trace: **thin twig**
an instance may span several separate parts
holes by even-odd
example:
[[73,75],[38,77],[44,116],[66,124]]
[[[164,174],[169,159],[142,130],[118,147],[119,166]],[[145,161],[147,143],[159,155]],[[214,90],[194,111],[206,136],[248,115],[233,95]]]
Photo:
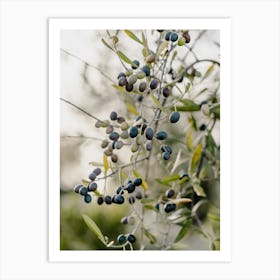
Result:
[[60,48],[61,51],[70,56],[79,60],[88,67],[90,67],[94,69],[99,71],[102,75],[113,83],[115,83],[115,81],[107,74],[102,70],[99,68],[89,63],[80,57],[62,48]]
[[95,140],[100,141],[104,141],[104,139],[102,139],[94,137],[79,135],[62,135],[64,136],[60,136],[60,138],[81,138]]
[[83,109],[69,101],[63,98],[60,98],[60,100],[74,107],[85,114],[94,119],[98,121],[103,122],[103,121],[89,113]]

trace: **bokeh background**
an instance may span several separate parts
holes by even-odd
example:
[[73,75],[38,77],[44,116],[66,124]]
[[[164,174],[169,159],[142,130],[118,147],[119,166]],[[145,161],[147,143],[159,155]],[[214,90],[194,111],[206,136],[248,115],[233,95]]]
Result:
[[[102,227],[102,231],[111,239],[115,239],[121,233],[128,230],[119,221],[129,210],[126,205],[118,206],[96,206],[96,204],[85,204],[81,198],[72,191],[74,185],[87,178],[93,167],[88,163],[93,161],[102,163],[103,157],[103,152],[99,145],[104,138],[103,130],[96,129],[94,120],[61,100],[60,115],[60,130],[61,134],[60,149],[60,184],[61,188],[60,223],[61,227],[60,246],[61,250],[87,250],[106,249],[93,233],[88,229],[83,220],[81,214],[86,213],[93,218],[96,223]],[[61,57],[60,72],[61,92],[60,97],[70,101],[91,114],[101,119],[108,119],[110,112],[116,110],[123,116],[130,116],[119,92],[111,86],[117,79],[118,72],[123,71],[121,63],[116,55],[102,44],[101,39],[107,37],[105,30],[66,30],[61,32]],[[188,47],[181,48],[178,54],[178,61],[184,61],[187,65],[192,63],[196,58],[220,60],[219,30],[190,30],[192,40]],[[135,59],[142,50],[141,46],[133,41],[120,31],[118,47],[129,57]],[[209,245],[207,239],[194,231],[184,239],[188,250],[207,250]],[[194,96],[206,86],[211,92],[211,87],[217,85],[211,80],[196,86]],[[219,125],[217,124],[213,132],[215,140],[219,144]],[[198,71],[205,72],[209,64],[199,64]],[[215,194],[215,203],[219,208],[219,189]],[[156,44],[152,36],[147,36],[151,47]],[[146,30],[146,35],[151,35],[157,31]],[[112,179],[109,183],[109,187],[115,188],[115,184]],[[99,181],[98,185],[101,190],[103,182]],[[140,34],[138,30],[134,30],[134,34]],[[125,152],[122,159],[126,160]],[[186,128],[183,124],[182,131]]]

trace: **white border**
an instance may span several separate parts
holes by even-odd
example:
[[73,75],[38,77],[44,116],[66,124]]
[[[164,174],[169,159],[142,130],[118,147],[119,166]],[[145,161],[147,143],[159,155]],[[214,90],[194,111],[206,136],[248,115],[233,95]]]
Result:
[[[239,279],[272,280],[280,280],[279,229],[279,110],[279,44],[280,8],[278,0],[188,0],[180,1],[153,0],[126,1],[88,0],[84,1],[70,0],[53,1],[43,0],[2,0],[0,4],[0,79],[1,153],[0,200],[0,280],[22,279],[27,280],[52,279],[59,280],[126,279],[181,280],[185,279],[210,280],[235,280]],[[175,17],[220,17],[229,16],[232,20],[232,202],[232,261],[228,263],[169,263],[129,263],[49,263],[48,258],[48,121],[48,17],[121,17],[133,16],[142,17],[152,16]]]
[[[171,262],[203,262],[207,261],[216,262],[229,262],[231,259],[231,201],[230,197],[231,173],[231,87],[230,81],[231,77],[230,67],[231,48],[231,24],[230,19],[226,18],[214,19],[202,19],[170,18],[167,20],[164,18],[130,18],[114,19],[110,18],[94,19],[63,19],[53,18],[49,20],[49,261],[54,262],[114,262],[121,259],[124,262],[151,262],[155,260],[162,262],[166,261]],[[220,29],[221,57],[221,151],[221,251],[160,251],[137,251],[61,251],[59,246],[60,242],[60,208],[59,201],[60,197],[59,186],[60,169],[59,160],[59,137],[60,131],[59,122],[60,114],[59,110],[60,82],[60,30],[72,30],[76,29],[83,30],[112,29],[151,29],[151,28],[174,29],[181,28],[186,25],[189,29]]]

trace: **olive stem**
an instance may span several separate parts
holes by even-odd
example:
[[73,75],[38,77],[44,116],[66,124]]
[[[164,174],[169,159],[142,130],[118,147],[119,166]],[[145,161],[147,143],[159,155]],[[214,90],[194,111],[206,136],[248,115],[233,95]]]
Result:
[[[105,176],[104,177],[96,178],[96,181],[104,179],[106,179],[106,178],[111,176],[117,173],[118,171],[119,173],[119,169],[123,169],[134,165],[134,161],[133,163],[130,163],[119,166],[116,170]],[[148,159],[148,155],[147,157],[145,157],[136,161],[136,163],[141,162]]]

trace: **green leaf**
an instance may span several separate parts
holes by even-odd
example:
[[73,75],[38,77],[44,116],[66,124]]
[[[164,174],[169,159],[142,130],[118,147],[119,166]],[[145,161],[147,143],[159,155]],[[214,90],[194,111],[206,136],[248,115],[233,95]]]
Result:
[[209,135],[206,135],[206,145],[208,149],[211,153],[213,156],[215,151],[216,145],[215,141],[212,135],[211,134],[207,134]]
[[200,157],[202,152],[202,145],[200,142],[196,147],[193,154],[191,162],[190,170],[189,173],[192,174],[194,173],[192,172],[194,172],[198,162],[199,162]]
[[120,51],[117,51],[117,55],[121,58],[120,59],[129,64],[135,67],[139,67],[134,63],[124,54]]
[[186,138],[186,144],[189,151],[193,151],[194,148],[193,143],[192,130],[190,127],[187,131]]
[[125,102],[127,109],[129,112],[137,116],[139,115],[138,111],[137,110],[134,106],[135,105],[130,104],[132,103],[126,102]]
[[111,85],[117,90],[121,92],[122,92],[126,93],[127,91],[126,92],[125,87],[122,87],[115,84]]
[[179,101],[185,105],[185,106],[190,108],[190,110],[198,110],[200,109],[200,105],[197,104],[193,101],[189,99],[182,99]]
[[154,206],[150,204],[146,204],[145,203],[144,208],[148,210],[152,210],[155,211],[156,210]]
[[151,203],[155,201],[153,198],[143,198],[142,200],[141,198],[141,203],[144,204],[146,204]]
[[120,181],[122,185],[125,179],[126,180],[128,177],[127,173],[123,171],[121,170],[123,169],[119,169],[118,173],[119,177],[119,181]]
[[207,216],[208,218],[215,222],[220,222],[220,216],[212,213],[208,213]]
[[207,70],[203,78],[203,81],[205,79],[213,72],[215,64],[213,63]]
[[94,221],[87,215],[83,214],[82,216],[86,224],[93,233],[96,234],[96,235],[104,245],[107,245],[106,242],[105,238],[101,231]]
[[199,179],[204,180],[207,176],[209,172],[210,168],[210,166],[207,162],[207,164],[204,165],[206,166],[203,166],[201,170],[199,175]]
[[179,183],[181,185],[182,185],[190,180],[188,177],[185,177],[181,179]]
[[160,178],[155,178],[155,181],[159,183],[160,184],[165,185],[170,187],[172,186],[168,183],[163,183]]
[[114,52],[114,49],[102,38],[101,40],[104,45],[108,48]]
[[156,97],[152,94],[150,94],[152,100],[158,108],[162,111],[164,111],[164,108],[163,107]]
[[142,40],[145,50],[146,48],[147,54],[149,52],[149,48],[148,44],[147,39],[143,32],[141,33],[142,39]]
[[179,174],[175,174],[170,176],[164,177],[164,178],[159,180],[160,182],[160,183],[164,184],[169,183],[169,182],[178,180],[180,177],[180,175]]
[[103,158],[104,172],[104,173],[106,177],[109,167],[109,165],[108,160],[106,155],[104,153]]
[[145,48],[143,48],[142,50],[142,54],[145,58],[146,57],[149,55],[149,51]]
[[197,126],[196,120],[193,115],[191,114],[189,118],[188,119],[189,122],[195,130],[195,131],[199,130],[197,128]]
[[147,229],[143,228],[144,235],[148,238],[151,244],[155,244],[157,240],[155,236],[148,231]]
[[103,163],[93,161],[88,163],[90,164],[88,165],[96,166],[100,167],[103,166]]
[[212,113],[214,113],[215,118],[220,119],[220,104],[215,105],[217,106],[211,108],[210,111]]
[[200,185],[195,183],[194,185],[193,183],[193,188],[196,194],[201,197],[206,197],[206,194],[203,189]]
[[173,60],[175,59],[177,55],[177,51],[174,51],[174,52],[172,56],[170,64],[172,64]]
[[128,36],[132,39],[139,43],[139,44],[143,45],[142,41],[132,32],[129,30],[124,30],[124,31],[126,34]]
[[[199,111],[200,109],[200,105],[196,104],[196,103],[189,99],[182,99],[180,100],[179,100],[182,104],[183,102],[183,106],[176,106],[177,111],[185,111],[190,112]],[[175,110],[175,108],[173,107],[170,109]]]
[[97,190],[95,190],[94,193],[98,196],[102,196],[102,194]]
[[159,56],[162,52],[168,45],[169,42],[165,40],[160,44],[160,45],[157,50],[156,57],[155,61],[156,60],[157,60]]
[[183,226],[179,232],[174,242],[176,243],[178,242],[186,236],[187,236],[187,235],[189,232],[189,230],[192,224],[191,219],[188,219],[186,223]]
[[187,83],[187,85],[185,87],[185,92],[186,94],[189,90],[191,86],[191,83]]

